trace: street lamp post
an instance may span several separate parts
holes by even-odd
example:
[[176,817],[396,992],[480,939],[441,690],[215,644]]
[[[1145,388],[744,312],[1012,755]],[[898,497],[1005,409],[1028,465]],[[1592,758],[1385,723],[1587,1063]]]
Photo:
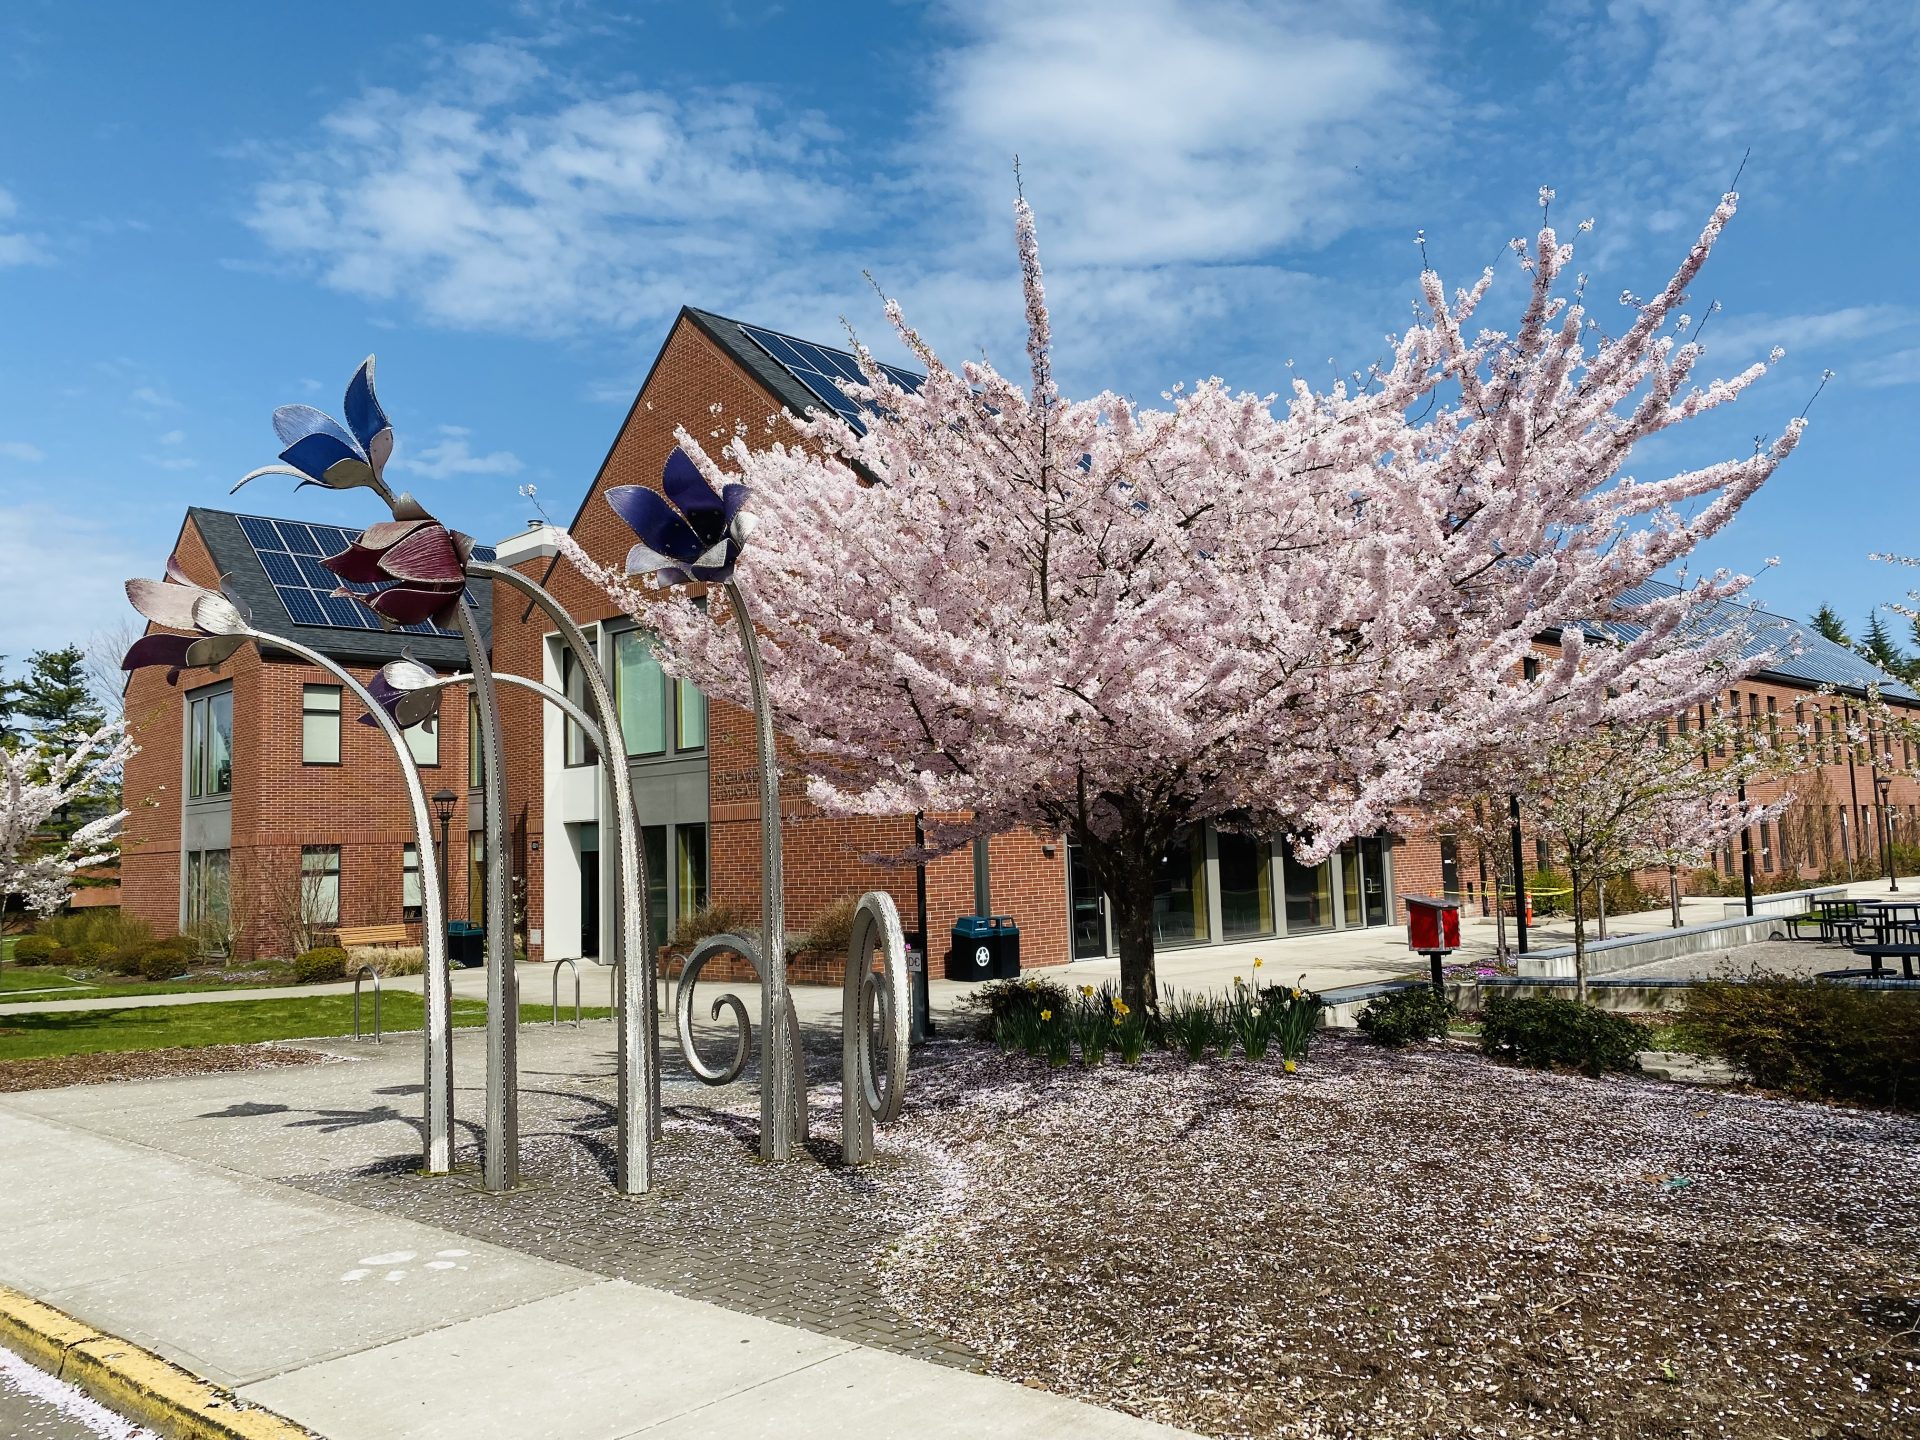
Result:
[[438,856],[441,888],[443,896],[448,895],[449,851],[449,837],[450,825],[458,800],[457,794],[443,787],[432,795],[431,802],[440,824],[440,844]]

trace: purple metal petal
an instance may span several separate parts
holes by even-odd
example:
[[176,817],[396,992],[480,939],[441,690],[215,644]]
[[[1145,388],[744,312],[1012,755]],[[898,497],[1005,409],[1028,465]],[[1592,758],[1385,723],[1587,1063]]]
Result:
[[451,587],[401,583],[391,586],[370,596],[357,594],[352,596],[383,619],[395,625],[408,625],[426,622],[447,608],[450,599],[456,604],[461,594],[459,585]]
[[155,665],[165,665],[177,669],[185,666],[187,653],[195,641],[195,637],[184,635],[153,633],[136,640],[123,657],[122,670],[129,671]]
[[381,552],[367,548],[358,543],[352,543],[346,550],[321,560],[321,564],[343,579],[354,583],[377,583],[383,579],[379,566]]
[[451,535],[444,527],[435,524],[422,526],[403,540],[386,550],[380,561],[380,569],[386,575],[395,579],[432,584],[458,582],[464,579],[464,571]]
[[687,562],[698,556],[711,542],[703,539],[680,513],[672,508],[659,493],[642,486],[619,486],[606,491],[607,502],[628,525],[647,548],[661,555]]
[[720,509],[721,497],[715,493],[705,477],[682,449],[676,447],[669,456],[663,469],[663,489],[666,496],[689,519],[702,512]]

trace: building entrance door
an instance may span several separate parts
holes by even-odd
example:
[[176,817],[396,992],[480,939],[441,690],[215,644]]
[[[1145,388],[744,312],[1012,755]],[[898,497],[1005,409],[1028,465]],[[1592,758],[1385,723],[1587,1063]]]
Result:
[[1097,881],[1078,847],[1069,845],[1069,895],[1072,959],[1099,959],[1107,954],[1104,898]]
[[601,874],[597,823],[578,825],[580,860],[580,919],[581,923],[579,955],[583,958],[598,958],[601,926],[600,901]]

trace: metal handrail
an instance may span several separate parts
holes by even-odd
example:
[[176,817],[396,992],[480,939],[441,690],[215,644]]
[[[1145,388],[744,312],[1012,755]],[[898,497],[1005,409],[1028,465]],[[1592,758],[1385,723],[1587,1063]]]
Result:
[[369,964],[363,964],[356,974],[354,984],[354,1037],[356,1041],[362,1040],[361,1021],[361,989],[364,979],[371,977],[374,983],[374,1027],[372,1039],[375,1044],[382,1044],[382,1012],[381,983],[379,973]]
[[581,980],[577,962],[571,958],[560,958],[554,962],[551,988],[550,1025],[557,1028],[559,1012],[558,1004],[560,967],[564,965],[572,972],[575,1010],[573,1025],[578,1029],[582,1023]]

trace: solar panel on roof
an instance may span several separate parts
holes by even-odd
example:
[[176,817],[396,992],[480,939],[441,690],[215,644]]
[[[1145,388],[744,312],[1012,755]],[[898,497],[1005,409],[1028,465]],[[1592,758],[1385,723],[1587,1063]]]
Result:
[[[319,562],[345,549],[362,533],[334,526],[238,515],[239,525],[289,616],[298,624],[327,628],[375,630],[383,628],[378,617],[356,601],[331,593],[336,589],[369,594],[379,587],[370,584],[343,582]],[[458,632],[427,623],[400,627],[410,634],[449,636]],[[493,561],[494,547],[476,546],[472,555],[478,561]]]
[[[864,433],[866,407],[847,396],[837,382],[865,383],[856,359],[849,353],[744,323],[738,329],[814,395],[857,430]],[[890,365],[881,365],[883,372],[904,389],[917,390],[925,377]]]

